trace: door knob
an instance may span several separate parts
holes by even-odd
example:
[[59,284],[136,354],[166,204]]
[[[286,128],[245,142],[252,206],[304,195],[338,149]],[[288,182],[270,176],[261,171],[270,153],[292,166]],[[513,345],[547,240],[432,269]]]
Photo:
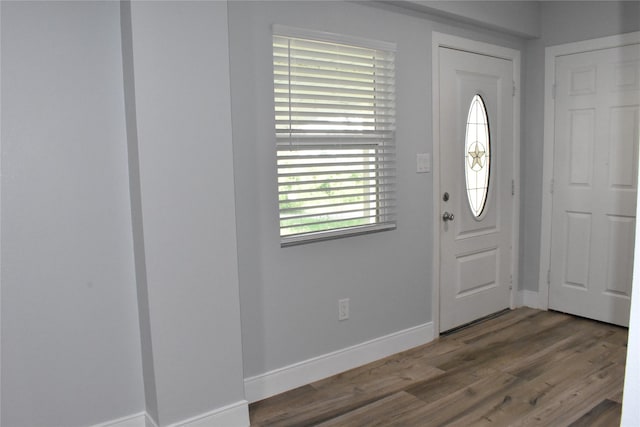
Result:
[[454,214],[445,211],[442,217],[443,221],[447,222],[448,221],[453,221],[454,219]]

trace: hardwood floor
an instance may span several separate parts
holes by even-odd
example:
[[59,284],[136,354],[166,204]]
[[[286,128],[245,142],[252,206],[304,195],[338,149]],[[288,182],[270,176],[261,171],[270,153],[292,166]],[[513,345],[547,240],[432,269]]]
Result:
[[618,426],[620,420],[627,337],[627,329],[558,313],[521,308],[464,329],[425,345],[296,389],[250,405],[251,426],[437,426],[444,425],[477,426],[535,425],[548,426]]

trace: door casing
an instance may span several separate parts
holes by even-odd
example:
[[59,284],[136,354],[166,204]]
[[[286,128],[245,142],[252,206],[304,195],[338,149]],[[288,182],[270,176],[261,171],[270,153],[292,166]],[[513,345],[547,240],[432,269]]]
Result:
[[440,203],[440,197],[442,190],[440,180],[440,124],[440,114],[439,110],[440,100],[439,51],[440,47],[444,47],[508,60],[513,63],[514,106],[513,122],[513,159],[514,191],[512,215],[511,267],[513,288],[511,292],[511,308],[515,308],[516,302],[515,297],[519,280],[518,262],[520,203],[520,80],[521,55],[518,50],[490,44],[437,32],[432,32],[432,81],[433,109],[432,113],[433,147],[433,223],[434,230],[433,249],[432,319],[435,332],[440,330],[440,245],[441,220]]
[[554,85],[556,70],[556,58],[560,56],[588,52],[603,49],[619,47],[632,44],[640,43],[640,32],[630,33],[547,47],[545,51],[545,85],[544,108],[543,177],[540,258],[538,293],[537,301],[531,301],[531,305],[537,302],[536,308],[547,310],[549,306],[549,292],[550,286],[548,272],[550,271],[551,255],[552,191],[554,164],[555,121]]

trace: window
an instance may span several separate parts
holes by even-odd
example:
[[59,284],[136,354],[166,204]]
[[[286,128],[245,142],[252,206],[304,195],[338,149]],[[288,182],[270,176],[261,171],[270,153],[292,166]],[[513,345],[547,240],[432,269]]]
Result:
[[489,185],[490,167],[490,148],[489,125],[486,109],[483,100],[479,95],[475,95],[472,100],[470,105],[466,127],[465,148],[465,166],[466,188],[470,208],[475,218],[479,218],[484,210],[486,203]]
[[274,26],[273,45],[274,93],[280,228],[282,246],[303,242],[395,228],[395,93],[394,44],[366,41],[327,34]]

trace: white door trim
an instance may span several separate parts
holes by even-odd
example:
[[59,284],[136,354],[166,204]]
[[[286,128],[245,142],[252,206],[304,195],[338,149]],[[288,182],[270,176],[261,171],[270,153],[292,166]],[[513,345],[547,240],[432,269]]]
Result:
[[513,64],[513,78],[515,94],[514,98],[513,133],[513,166],[515,194],[513,200],[512,236],[511,265],[512,282],[515,289],[511,289],[511,308],[515,308],[515,295],[517,288],[519,273],[518,268],[520,201],[520,76],[521,53],[517,50],[485,43],[437,32],[432,32],[432,95],[433,163],[433,260],[432,319],[434,326],[434,331],[439,331],[439,321],[440,307],[439,303],[440,289],[440,200],[441,190],[440,185],[439,112],[440,97],[439,90],[440,85],[439,68],[439,48],[444,47],[510,60]]
[[545,51],[545,83],[544,116],[543,169],[542,204],[539,279],[538,290],[538,308],[547,310],[549,305],[549,289],[550,285],[548,274],[550,270],[551,254],[552,188],[554,162],[555,106],[553,88],[556,70],[555,66],[557,57],[567,55],[618,47],[633,44],[640,43],[640,32],[623,34],[547,47]]

